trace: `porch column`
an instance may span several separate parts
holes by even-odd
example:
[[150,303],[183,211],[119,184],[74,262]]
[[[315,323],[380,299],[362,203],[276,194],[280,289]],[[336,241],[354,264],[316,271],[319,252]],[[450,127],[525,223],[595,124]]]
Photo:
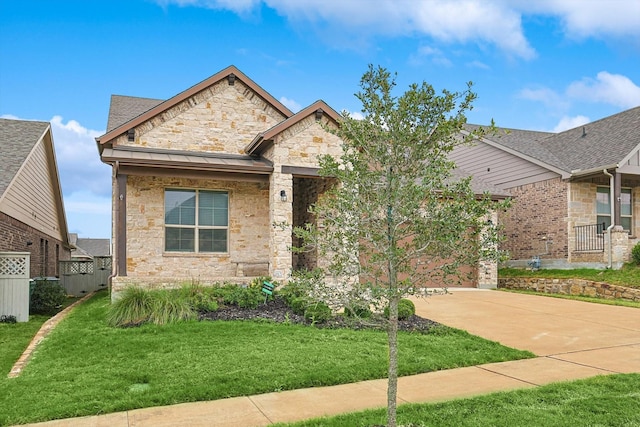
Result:
[[[478,264],[477,269],[477,287],[483,289],[496,289],[498,285],[498,264],[496,259],[481,259]],[[498,224],[498,215],[497,211],[492,211],[487,218],[487,227],[493,227]],[[493,250],[498,248],[486,248]],[[480,235],[478,238],[483,239]]]
[[270,216],[270,263],[269,272],[273,279],[280,282],[286,281],[290,276],[292,269],[292,255],[291,251],[292,241],[293,209],[293,176],[287,173],[283,173],[279,170],[274,170],[270,178],[270,204],[269,208]]
[[127,175],[119,174],[116,177],[116,211],[114,216],[115,222],[115,250],[116,270],[118,276],[127,276],[127,264],[126,241],[126,220],[127,216],[126,205],[127,179]]
[[621,225],[621,173],[616,170],[613,172],[614,178],[614,190],[612,190],[614,193],[614,218],[612,218],[614,225]]

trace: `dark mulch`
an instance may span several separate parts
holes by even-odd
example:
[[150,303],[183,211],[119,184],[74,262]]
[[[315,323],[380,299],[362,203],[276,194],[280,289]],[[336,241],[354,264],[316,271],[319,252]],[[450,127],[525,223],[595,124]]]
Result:
[[[277,298],[261,305],[256,309],[241,308],[233,305],[221,306],[216,312],[207,312],[200,315],[200,320],[265,320],[282,323],[311,325],[311,323],[306,321],[303,316],[293,313],[283,300]],[[312,325],[320,328],[347,328],[359,330],[364,329],[373,329],[386,330],[386,320],[379,315],[369,319],[348,318],[339,314],[325,323],[316,323]],[[432,328],[439,325],[437,322],[414,315],[405,320],[399,320],[398,329],[404,331],[426,333]]]

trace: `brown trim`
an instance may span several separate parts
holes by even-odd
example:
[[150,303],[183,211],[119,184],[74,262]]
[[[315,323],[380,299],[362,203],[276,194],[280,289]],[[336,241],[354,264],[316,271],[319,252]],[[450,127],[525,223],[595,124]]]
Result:
[[180,151],[145,149],[138,149],[130,146],[126,149],[120,149],[104,148],[101,159],[104,163],[113,164],[117,162],[121,165],[176,170],[193,170],[215,172],[224,172],[254,174],[271,174],[273,170],[273,164],[267,160],[248,156],[239,156],[211,153],[203,153]]
[[287,107],[267,92],[234,66],[230,66],[160,104],[135,118],[117,127],[101,136],[96,138],[99,148],[117,137],[125,133],[130,129],[140,125],[157,115],[168,110],[174,106],[224,79],[230,74],[234,74],[237,80],[241,81],[286,118],[290,117],[294,114]]
[[126,230],[126,219],[127,215],[126,208],[127,176],[126,174],[117,174],[116,179],[117,190],[116,199],[117,210],[116,215],[116,231],[115,229],[117,249],[116,247],[117,267],[118,276],[127,276],[127,261],[126,241],[127,237]]
[[268,130],[256,136],[250,144],[245,148],[245,152],[249,154],[258,154],[262,152],[267,145],[279,134],[296,124],[310,116],[315,115],[317,111],[321,110],[323,117],[326,117],[335,124],[338,125],[342,117],[332,108],[322,100],[319,100],[294,115],[274,126]]
[[120,171],[129,175],[140,176],[154,176],[173,177],[199,179],[208,179],[230,181],[261,182],[268,182],[270,174],[255,174],[235,172],[225,172],[209,170],[187,169],[172,169],[156,167],[149,167],[134,165],[129,165],[120,163]]
[[283,165],[281,167],[281,173],[286,174],[290,174],[298,176],[311,177],[321,177],[320,173],[319,175],[320,168],[295,166]]

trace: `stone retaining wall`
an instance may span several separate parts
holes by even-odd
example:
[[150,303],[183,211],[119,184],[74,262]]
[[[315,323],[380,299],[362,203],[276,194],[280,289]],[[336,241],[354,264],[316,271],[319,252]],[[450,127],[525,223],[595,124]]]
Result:
[[530,290],[543,293],[551,293],[580,296],[595,297],[607,299],[621,299],[640,302],[640,289],[635,289],[582,279],[561,279],[539,278],[498,278],[498,288],[524,290]]

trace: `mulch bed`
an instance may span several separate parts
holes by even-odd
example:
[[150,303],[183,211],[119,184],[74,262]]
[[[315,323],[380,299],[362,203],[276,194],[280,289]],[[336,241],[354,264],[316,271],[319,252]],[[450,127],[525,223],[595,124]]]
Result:
[[[231,305],[227,306],[222,306],[215,312],[200,313],[200,320],[266,320],[281,323],[312,325],[306,321],[302,315],[298,315],[292,312],[291,308],[287,306],[283,300],[277,298],[260,305],[257,309],[247,309]],[[348,328],[357,330],[369,329],[386,330],[386,320],[380,316],[376,316],[366,319],[349,318],[339,315],[324,323],[314,323],[313,327],[324,328]],[[426,333],[432,328],[439,325],[437,322],[414,315],[405,320],[399,320],[398,329],[404,331]]]

